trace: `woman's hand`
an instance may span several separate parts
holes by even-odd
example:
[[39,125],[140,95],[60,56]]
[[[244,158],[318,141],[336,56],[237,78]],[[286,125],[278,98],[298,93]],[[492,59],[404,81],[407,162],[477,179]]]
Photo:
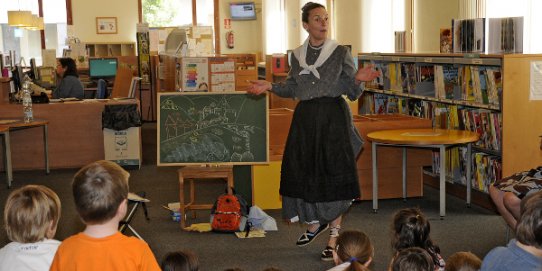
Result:
[[380,76],[381,72],[379,71],[374,70],[374,65],[371,64],[371,65],[366,66],[359,69],[355,76],[356,83],[357,82],[365,81],[371,81],[377,77]]
[[250,85],[246,87],[246,91],[251,94],[255,95],[259,95],[267,91],[271,90],[272,86],[270,82],[263,80],[249,80],[247,81],[251,84]]

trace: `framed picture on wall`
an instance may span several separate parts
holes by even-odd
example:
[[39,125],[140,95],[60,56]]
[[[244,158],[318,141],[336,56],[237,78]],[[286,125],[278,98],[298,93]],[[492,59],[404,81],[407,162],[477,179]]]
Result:
[[96,17],[96,33],[99,34],[116,34],[117,32],[117,17]]

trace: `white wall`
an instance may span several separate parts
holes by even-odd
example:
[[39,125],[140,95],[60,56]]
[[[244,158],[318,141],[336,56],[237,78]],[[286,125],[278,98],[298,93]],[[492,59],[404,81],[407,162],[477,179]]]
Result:
[[440,36],[440,28],[450,28],[452,19],[459,18],[459,0],[414,0],[413,29],[414,29],[413,34],[414,46],[413,51],[418,53],[439,52],[440,50],[439,42]]
[[[138,22],[138,4],[137,0],[72,0],[73,34],[83,42],[136,42],[136,25]],[[96,34],[96,17],[117,17],[117,34]]]
[[361,51],[361,37],[362,33],[361,22],[361,1],[354,1],[350,0],[348,1],[335,1],[335,11],[334,18],[336,35],[336,39],[339,44],[347,44],[352,45],[352,54],[355,55]]

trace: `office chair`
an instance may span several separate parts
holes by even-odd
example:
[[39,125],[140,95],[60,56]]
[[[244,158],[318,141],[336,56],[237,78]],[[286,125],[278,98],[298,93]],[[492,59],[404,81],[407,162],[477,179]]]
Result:
[[129,212],[123,221],[119,222],[119,232],[124,233],[128,228],[138,239],[144,240],[130,224],[130,223],[134,216],[137,209],[140,205],[143,207],[144,214],[147,221],[150,220],[147,209],[146,204],[149,200],[145,198],[145,192],[138,192],[137,194],[133,193],[128,193],[128,203],[131,208]]
[[99,79],[97,84],[97,88],[95,94],[95,99],[104,99],[106,98],[107,88],[107,82],[103,79]]

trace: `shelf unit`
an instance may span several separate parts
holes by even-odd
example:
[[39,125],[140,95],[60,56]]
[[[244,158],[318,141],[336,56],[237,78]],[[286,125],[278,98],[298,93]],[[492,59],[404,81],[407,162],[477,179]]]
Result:
[[[405,114],[431,119],[433,127],[477,131],[481,136],[481,140],[476,143],[472,154],[473,166],[473,188],[483,194],[488,202],[487,189],[491,182],[502,177],[503,143],[502,101],[504,66],[504,55],[442,54],[362,54],[358,55],[359,65],[373,64],[376,69],[382,71],[382,76],[366,84],[366,89],[359,103],[359,114]],[[450,163],[446,164],[448,179],[452,184],[465,188],[465,170],[466,160],[464,148],[451,148],[447,153]],[[438,156],[434,154],[432,169],[438,169]]]
[[86,42],[87,49],[88,51],[89,57],[105,57],[126,56],[136,56],[136,46],[134,42],[103,43],[99,42]]
[[258,80],[257,55],[255,54],[226,54],[226,56],[235,59],[235,89],[238,91],[244,91],[247,86],[249,86],[248,80]]

